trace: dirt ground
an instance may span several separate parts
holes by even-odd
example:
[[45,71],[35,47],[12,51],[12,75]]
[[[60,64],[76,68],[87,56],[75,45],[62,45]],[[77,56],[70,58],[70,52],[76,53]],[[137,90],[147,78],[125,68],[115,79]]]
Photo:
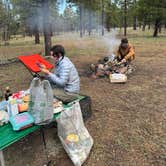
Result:
[[[85,124],[94,140],[94,146],[84,166],[118,166],[122,165],[127,166],[131,165],[134,166],[152,165],[157,166],[162,166],[166,165],[166,66],[166,44],[166,38],[153,39],[151,38],[138,38],[130,37],[130,39],[135,46],[136,50],[136,57],[135,62],[136,70],[132,75],[128,77],[128,82],[125,84],[110,84],[108,78],[94,80],[88,77],[88,68],[89,64],[95,62],[101,57],[105,56],[106,52],[104,47],[91,55],[87,53],[81,53],[77,56],[70,57],[78,69],[81,79],[81,93],[91,96],[92,102],[92,116]],[[45,128],[46,143],[47,145],[47,151],[44,148],[41,135],[39,131],[33,133],[24,138],[20,141],[13,144],[4,150],[5,160],[7,166],[41,166],[49,160],[52,160],[51,165],[54,166],[71,166],[73,165],[63,148],[57,136],[57,131],[55,127]],[[1,87],[3,90],[7,84],[15,91],[28,88],[32,77],[21,63],[0,66],[0,81]],[[88,46],[91,50],[95,49],[93,44]]]

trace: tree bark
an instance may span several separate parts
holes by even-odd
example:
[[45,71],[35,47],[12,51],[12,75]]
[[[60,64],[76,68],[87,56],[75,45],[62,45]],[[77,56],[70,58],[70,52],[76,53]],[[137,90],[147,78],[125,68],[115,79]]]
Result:
[[145,31],[146,23],[144,23],[142,27],[142,31]]
[[102,0],[102,36],[104,36],[104,0]]
[[52,43],[51,42],[51,35],[49,29],[50,31],[49,16],[49,8],[48,1],[46,0],[42,0],[42,8],[43,12],[42,10],[43,16],[43,29],[44,35],[45,51],[45,56],[48,56],[49,54]]
[[142,31],[146,31],[145,30],[147,23],[146,19],[144,19],[142,27]]
[[50,28],[50,34],[52,38],[53,35],[53,27],[51,23],[49,24]]
[[6,1],[5,6],[5,7],[7,11],[7,15],[5,28],[5,32],[4,36],[5,34],[4,39],[6,43],[10,38],[10,20],[11,18],[10,9],[9,5],[10,7],[9,2],[10,1]]
[[110,32],[110,28],[111,27],[107,26],[107,31]]
[[128,35],[127,34],[127,0],[125,0],[124,3],[124,36]]
[[159,26],[159,33],[163,32],[161,31],[162,29],[161,23]]
[[6,28],[4,26],[3,31],[2,40],[5,41],[6,41]]
[[151,26],[149,22],[148,26],[148,30],[150,30]]
[[36,24],[34,28],[35,40],[35,44],[40,44],[40,38],[38,25]]
[[134,17],[133,30],[137,30],[137,19],[135,15]]
[[107,3],[108,9],[106,9],[110,11],[107,11],[105,22],[107,22],[105,24],[107,25],[105,25],[108,32],[110,32],[111,26],[113,27],[116,25],[111,24],[112,20],[112,15],[111,11],[112,13],[111,9],[112,11],[111,6],[111,0],[109,0],[108,5]]
[[89,18],[88,29],[89,37],[91,35],[92,25],[92,14],[90,10],[89,9],[89,13],[87,14],[89,14]]
[[82,10],[83,12],[83,7],[81,3],[79,7],[80,9],[80,36],[82,39],[83,35],[83,14]]
[[[137,28],[137,18],[135,14],[134,13],[133,22],[133,30],[136,30]],[[136,7],[136,0],[134,0],[134,7]]]
[[86,33],[87,27],[85,19],[86,19],[86,11],[84,7],[82,9],[82,17],[83,15],[82,19],[82,23],[83,31],[83,35],[87,34]]
[[158,32],[160,24],[160,19],[157,18],[155,22],[155,26],[154,30],[153,37],[157,37],[158,36]]

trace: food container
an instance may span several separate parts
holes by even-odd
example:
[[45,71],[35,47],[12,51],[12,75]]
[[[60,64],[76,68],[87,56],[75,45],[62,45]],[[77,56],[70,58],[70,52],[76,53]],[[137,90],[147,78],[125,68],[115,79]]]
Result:
[[127,82],[127,76],[125,74],[113,73],[115,74],[110,74],[109,77],[111,83],[123,83]]
[[25,113],[21,113],[16,115],[12,117],[11,116],[9,120],[13,128],[13,130],[18,131],[18,130],[22,130],[29,127],[33,125],[34,121],[34,118],[27,112],[23,112]]

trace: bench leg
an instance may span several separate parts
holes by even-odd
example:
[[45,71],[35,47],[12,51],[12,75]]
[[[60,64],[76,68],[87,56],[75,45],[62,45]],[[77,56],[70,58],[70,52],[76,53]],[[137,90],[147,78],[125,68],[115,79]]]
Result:
[[5,166],[4,155],[3,157],[3,152],[4,151],[0,150],[0,156],[1,166]]
[[46,166],[50,166],[51,162],[51,160],[49,160],[47,149],[46,141],[44,131],[43,125],[42,127],[41,125],[40,132],[41,133],[44,146],[44,151],[47,159],[47,163]]

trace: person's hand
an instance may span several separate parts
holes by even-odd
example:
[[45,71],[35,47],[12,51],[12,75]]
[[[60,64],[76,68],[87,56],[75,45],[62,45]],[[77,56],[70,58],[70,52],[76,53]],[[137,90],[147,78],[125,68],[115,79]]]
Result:
[[107,76],[112,72],[109,71],[105,71],[105,73]]
[[49,71],[44,64],[41,64],[40,67],[41,72],[46,73],[44,74],[49,74],[50,72]]
[[125,58],[121,60],[121,64],[122,64],[127,62]]
[[46,66],[44,64],[40,64],[40,69],[46,69]]
[[46,73],[44,74],[49,74],[51,72],[49,70],[45,68],[41,68],[41,72]]

